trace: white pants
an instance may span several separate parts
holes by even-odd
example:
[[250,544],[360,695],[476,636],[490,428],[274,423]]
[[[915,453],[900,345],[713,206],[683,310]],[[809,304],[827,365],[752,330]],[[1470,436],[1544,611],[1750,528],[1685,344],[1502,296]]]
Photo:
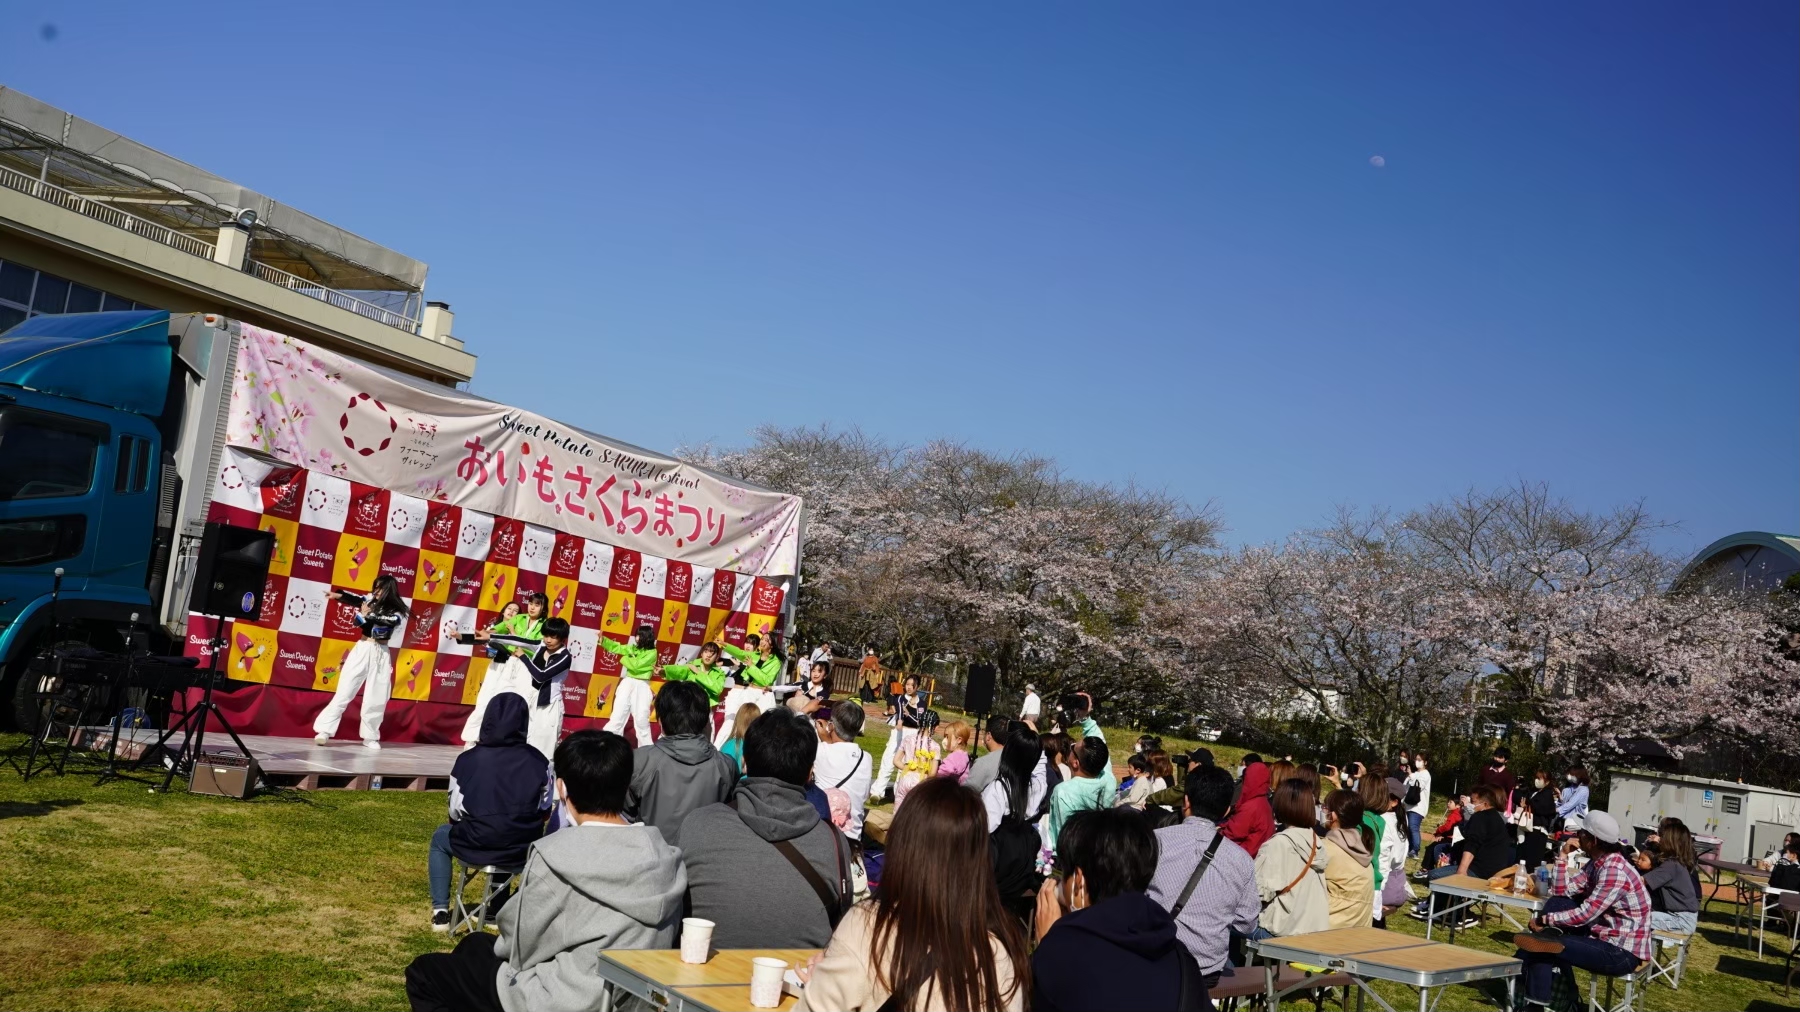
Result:
[[363,690],[361,713],[361,735],[364,741],[379,741],[385,707],[391,696],[393,666],[387,646],[364,637],[354,645],[346,657],[333,696],[313,724],[315,734],[334,735],[345,712],[359,688]]
[[650,714],[653,696],[647,681],[622,674],[613,697],[611,715],[604,727],[606,731],[623,734],[628,719],[635,722],[635,745],[642,748],[652,743],[653,739],[650,726]]
[[[537,691],[534,687],[526,697],[530,709],[527,736],[528,743],[538,750],[547,758],[552,758],[562,730],[564,713],[564,707],[561,681],[553,681],[550,685],[549,702],[541,706],[537,704]],[[647,718],[643,726],[647,726]]]
[[465,743],[473,744],[478,741],[482,722],[488,705],[494,696],[504,692],[513,692],[525,697],[529,706],[535,702],[536,694],[524,665],[518,658],[510,655],[504,659],[491,662],[484,676],[473,711],[465,723],[461,736]]
[[735,687],[727,691],[723,700],[724,721],[715,736],[714,744],[715,748],[721,748],[730,738],[738,710],[746,703],[754,703],[762,713],[776,705],[773,693],[766,689],[753,685]]
[[884,796],[888,786],[896,772],[895,759],[900,747],[903,736],[916,737],[922,732],[918,729],[893,726],[879,763],[875,781],[871,787],[870,798],[878,798]]

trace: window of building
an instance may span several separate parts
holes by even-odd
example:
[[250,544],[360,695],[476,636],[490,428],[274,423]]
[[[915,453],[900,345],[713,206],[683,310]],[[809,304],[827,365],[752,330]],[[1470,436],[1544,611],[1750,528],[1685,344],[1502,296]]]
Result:
[[0,261],[0,333],[32,315],[143,309],[155,308],[85,286],[11,262]]

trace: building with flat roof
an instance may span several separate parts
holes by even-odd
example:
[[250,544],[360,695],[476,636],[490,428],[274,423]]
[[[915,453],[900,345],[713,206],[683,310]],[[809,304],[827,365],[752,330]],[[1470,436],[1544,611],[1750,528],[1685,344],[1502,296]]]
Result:
[[307,340],[422,379],[451,386],[472,379],[476,359],[451,332],[453,317],[446,302],[425,302],[426,264],[8,88],[0,87],[0,332],[31,315],[145,307],[181,312],[213,312]]

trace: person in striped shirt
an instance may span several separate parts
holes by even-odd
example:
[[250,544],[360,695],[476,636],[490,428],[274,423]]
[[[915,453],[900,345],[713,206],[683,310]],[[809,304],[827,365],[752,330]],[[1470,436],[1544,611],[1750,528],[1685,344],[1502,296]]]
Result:
[[1227,965],[1232,932],[1251,937],[1257,931],[1261,906],[1255,879],[1254,859],[1235,842],[1219,837],[1217,826],[1228,814],[1236,785],[1228,771],[1212,766],[1194,768],[1187,777],[1183,801],[1184,821],[1156,831],[1160,854],[1148,895],[1172,913],[1209,849],[1213,857],[1175,918],[1179,938],[1195,958],[1209,989],[1215,984]]
[[[1551,1003],[1557,968],[1573,992],[1573,969],[1584,969],[1598,975],[1623,976],[1652,957],[1651,899],[1638,872],[1622,853],[1628,843],[1615,818],[1606,812],[1591,812],[1583,829],[1565,845],[1552,876],[1551,895],[1543,912],[1530,922],[1531,933],[1516,935],[1517,957],[1524,962],[1523,974],[1527,1007],[1548,1007]],[[1586,868],[1573,872],[1568,859],[1577,847],[1589,858]]]

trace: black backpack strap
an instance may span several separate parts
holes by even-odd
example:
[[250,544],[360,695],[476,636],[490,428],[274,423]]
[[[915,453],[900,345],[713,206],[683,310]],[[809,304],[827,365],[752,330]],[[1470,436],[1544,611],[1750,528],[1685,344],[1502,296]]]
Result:
[[1171,910],[1171,919],[1178,919],[1213,860],[1224,838],[1215,826],[1215,835],[1203,855]]
[[835,930],[845,910],[844,899],[851,894],[842,851],[838,844],[838,835],[835,827],[831,827],[833,852],[838,864],[839,889],[835,896],[831,887],[818,872],[790,841],[775,841],[773,845],[794,867],[817,895],[827,913],[831,927]]

